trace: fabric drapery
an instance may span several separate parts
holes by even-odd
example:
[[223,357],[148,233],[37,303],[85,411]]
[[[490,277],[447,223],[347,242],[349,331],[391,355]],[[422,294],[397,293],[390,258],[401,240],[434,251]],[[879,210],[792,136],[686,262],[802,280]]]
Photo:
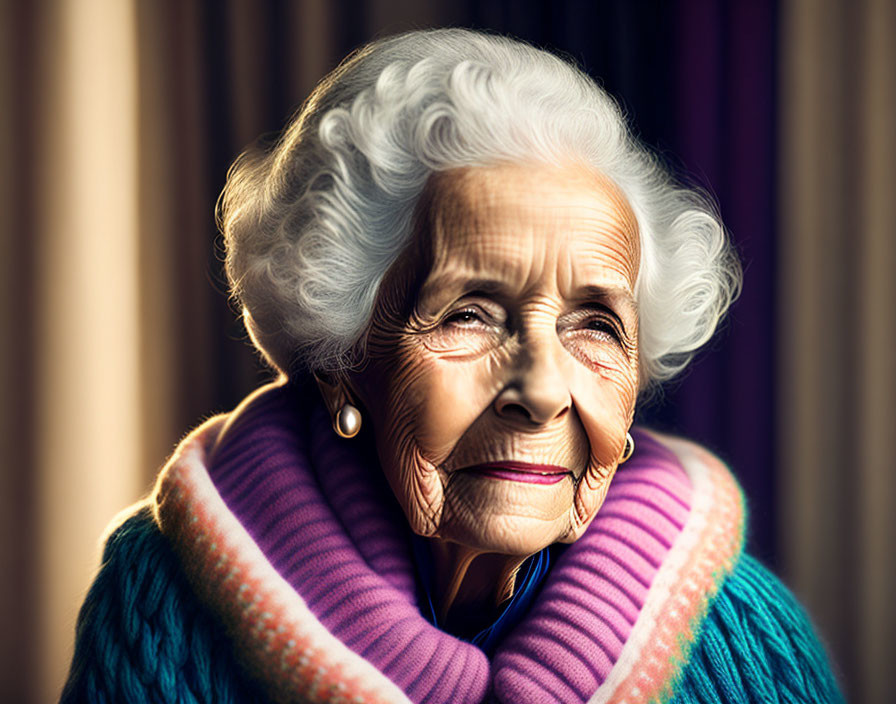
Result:
[[896,362],[892,351],[896,345],[896,16],[896,4],[883,0],[864,0],[851,4],[797,0],[783,5],[780,120],[779,329],[778,347],[780,427],[780,472],[782,570],[829,639],[856,702],[882,702],[891,700],[890,651],[896,636],[896,562],[887,552],[896,537],[896,472],[892,471],[896,448]]

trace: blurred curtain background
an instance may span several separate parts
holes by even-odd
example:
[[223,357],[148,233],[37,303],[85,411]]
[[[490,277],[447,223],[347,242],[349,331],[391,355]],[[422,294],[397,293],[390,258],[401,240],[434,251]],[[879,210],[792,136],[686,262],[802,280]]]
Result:
[[187,430],[212,413],[227,410],[269,376],[253,354],[226,295],[213,210],[230,162],[260,134],[272,138],[316,83],[347,51],[371,38],[407,29],[452,24],[510,33],[576,60],[619,98],[642,136],[683,177],[713,192],[746,266],[745,290],[719,337],[684,376],[642,413],[642,420],[701,440],[730,462],[747,492],[751,513],[750,549],[778,571],[809,609],[834,657],[851,701],[884,703],[893,688],[887,667],[896,633],[896,571],[891,547],[896,537],[896,479],[891,468],[896,452],[896,111],[896,4],[887,0],[676,0],[665,2],[511,0],[271,0],[166,0],[0,0],[0,372],[2,376],[0,506],[0,701],[53,702],[66,675],[77,610],[98,563],[100,535],[114,514],[149,491],[157,468]]

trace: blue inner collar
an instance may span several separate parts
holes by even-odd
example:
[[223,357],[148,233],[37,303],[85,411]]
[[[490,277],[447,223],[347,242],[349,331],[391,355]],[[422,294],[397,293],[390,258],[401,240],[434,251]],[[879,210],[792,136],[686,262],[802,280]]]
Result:
[[[461,638],[478,647],[490,656],[498,645],[514,626],[518,624],[531,605],[549,571],[552,559],[556,559],[552,552],[562,551],[565,545],[556,545],[545,548],[528,558],[520,568],[517,576],[514,594],[505,604],[494,622],[471,637]],[[433,625],[440,629],[445,630],[439,622],[432,599],[435,571],[430,549],[425,538],[412,534],[412,551],[417,571],[418,599],[422,615]]]

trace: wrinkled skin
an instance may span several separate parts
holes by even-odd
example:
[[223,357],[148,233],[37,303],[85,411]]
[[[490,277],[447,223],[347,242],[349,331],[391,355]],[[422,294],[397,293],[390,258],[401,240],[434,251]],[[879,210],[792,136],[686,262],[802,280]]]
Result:
[[[359,402],[373,428],[382,467],[415,533],[431,537],[444,616],[454,606],[493,605],[512,593],[515,571],[526,557],[555,542],[572,542],[582,535],[603,502],[631,425],[638,388],[637,310],[632,296],[639,259],[637,224],[625,200],[609,180],[581,166],[504,165],[451,171],[432,178],[422,204],[414,244],[385,280],[368,339],[367,365],[329,391],[331,409],[350,398]],[[561,467],[565,472],[560,481],[548,485],[495,477],[469,468],[503,460]]]

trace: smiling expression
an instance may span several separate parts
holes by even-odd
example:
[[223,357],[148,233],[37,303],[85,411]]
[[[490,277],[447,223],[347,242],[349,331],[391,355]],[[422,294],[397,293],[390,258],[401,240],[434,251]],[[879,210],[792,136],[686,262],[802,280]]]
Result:
[[384,281],[368,339],[368,364],[348,381],[371,417],[380,460],[388,480],[415,532],[489,552],[525,556],[557,541],[572,542],[582,534],[602,504],[624,446],[638,389],[637,311],[633,296],[639,258],[636,220],[618,189],[604,177],[583,167],[506,165],[450,171],[431,178],[414,243]]

